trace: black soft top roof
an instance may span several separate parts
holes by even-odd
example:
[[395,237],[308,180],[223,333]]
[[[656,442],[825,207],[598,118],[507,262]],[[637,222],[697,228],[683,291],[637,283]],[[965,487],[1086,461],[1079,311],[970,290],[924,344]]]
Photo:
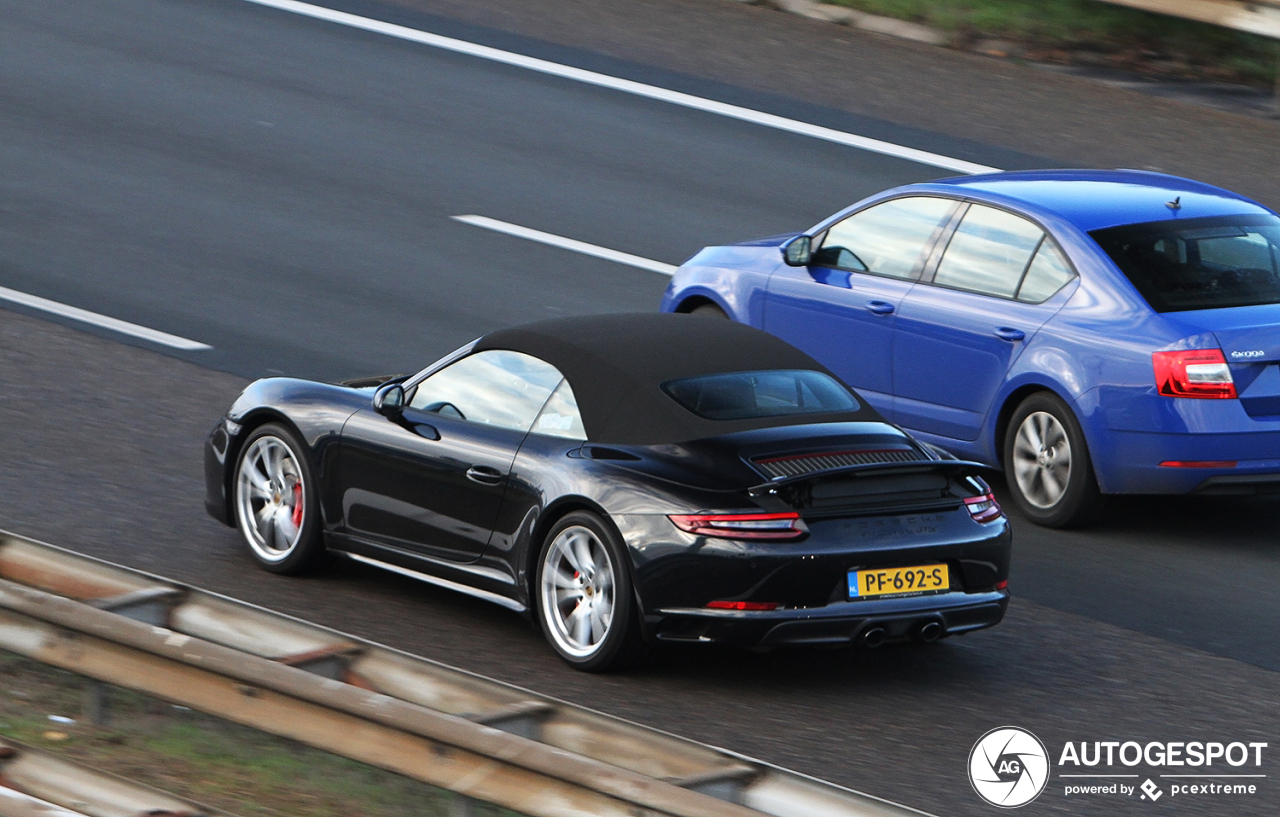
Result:
[[752,429],[817,422],[878,421],[882,418],[861,399],[859,411],[766,417],[742,420],[709,420],[688,411],[662,390],[660,384],[673,379],[732,372],[779,369],[805,369],[832,373],[802,351],[767,333],[729,320],[681,314],[645,313],[600,315],[547,320],[492,332],[479,340],[474,349],[506,349],[533,355],[555,366],[567,378],[576,398],[588,438],[593,442],[644,445],[682,442]]

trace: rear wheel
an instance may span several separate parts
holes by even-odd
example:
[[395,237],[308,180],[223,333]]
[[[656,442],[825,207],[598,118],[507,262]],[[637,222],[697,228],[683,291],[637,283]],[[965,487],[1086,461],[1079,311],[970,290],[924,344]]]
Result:
[[1060,528],[1081,525],[1092,519],[1101,508],[1102,499],[1081,427],[1068,406],[1056,396],[1047,392],[1038,392],[1024,399],[1012,416],[1004,439],[1004,464],[1011,495],[1021,511],[1035,523],[1048,527]]
[[548,641],[563,660],[578,669],[589,671],[616,669],[636,661],[642,656],[643,646],[625,552],[615,533],[596,514],[575,511],[567,515],[552,528],[545,539],[538,564],[536,601],[539,623]]
[[297,574],[312,566],[324,550],[320,532],[320,515],[317,490],[303,445],[290,430],[274,422],[256,429],[245,442],[238,459],[234,483],[236,522],[256,561],[270,571],[283,574]]

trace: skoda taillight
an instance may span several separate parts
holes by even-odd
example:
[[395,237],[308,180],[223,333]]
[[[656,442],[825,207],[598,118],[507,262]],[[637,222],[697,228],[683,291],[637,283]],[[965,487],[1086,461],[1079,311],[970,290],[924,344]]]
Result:
[[1159,394],[1172,397],[1215,399],[1230,399],[1238,397],[1231,373],[1221,349],[1206,349],[1202,350],[1157,352],[1153,354],[1153,366],[1156,384]]

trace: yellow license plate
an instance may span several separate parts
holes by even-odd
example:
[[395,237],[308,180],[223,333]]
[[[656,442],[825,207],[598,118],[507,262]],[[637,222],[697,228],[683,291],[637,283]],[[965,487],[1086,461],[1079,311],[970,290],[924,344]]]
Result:
[[942,591],[950,588],[948,565],[944,564],[930,564],[919,566],[848,571],[848,591],[850,599],[892,595],[902,595]]

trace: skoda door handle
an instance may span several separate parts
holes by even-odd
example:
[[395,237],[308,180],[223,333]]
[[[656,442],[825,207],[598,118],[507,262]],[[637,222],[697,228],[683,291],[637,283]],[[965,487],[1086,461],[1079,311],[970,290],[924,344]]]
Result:
[[1025,333],[1019,329],[1008,327],[999,327],[995,329],[995,335],[1001,339],[1012,342],[1023,340],[1025,337]]
[[495,469],[489,467],[477,465],[470,468],[466,471],[467,478],[477,483],[491,486],[499,484],[503,478],[502,473]]
[[866,301],[865,308],[874,314],[881,315],[887,315],[893,313],[895,309],[894,305],[885,301],[875,300]]

